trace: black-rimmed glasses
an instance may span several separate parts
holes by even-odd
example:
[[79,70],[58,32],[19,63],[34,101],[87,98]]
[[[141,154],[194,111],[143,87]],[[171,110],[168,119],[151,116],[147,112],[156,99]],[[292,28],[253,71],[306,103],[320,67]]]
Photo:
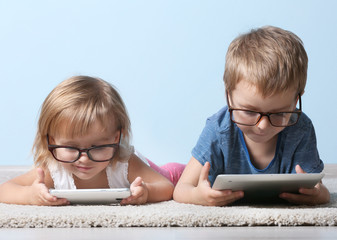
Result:
[[90,160],[96,162],[104,162],[112,160],[118,150],[120,142],[121,136],[121,129],[120,132],[120,138],[118,143],[114,144],[108,144],[95,146],[88,148],[79,148],[71,146],[59,145],[53,145],[49,144],[49,137],[47,134],[48,149],[56,160],[65,163],[73,163],[79,160],[83,152],[85,152]]
[[299,109],[295,111],[275,112],[274,113],[270,112],[259,112],[250,110],[235,108],[230,107],[229,102],[228,93],[226,94],[227,100],[228,110],[230,114],[231,121],[238,124],[246,126],[255,126],[261,119],[264,116],[268,117],[270,124],[275,127],[286,127],[290,126],[295,125],[298,121],[302,112],[301,96],[299,93]]

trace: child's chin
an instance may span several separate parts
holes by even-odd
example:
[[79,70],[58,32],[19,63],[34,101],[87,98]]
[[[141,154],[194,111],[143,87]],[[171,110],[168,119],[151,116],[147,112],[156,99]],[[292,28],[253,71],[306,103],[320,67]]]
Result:
[[79,179],[84,180],[88,180],[92,178],[93,176],[93,174],[92,174],[87,173],[79,172],[74,173],[76,172],[72,173]]
[[249,134],[247,137],[253,141],[253,142],[258,143],[265,143],[270,141],[274,136],[266,135],[268,134],[264,135],[254,134]]

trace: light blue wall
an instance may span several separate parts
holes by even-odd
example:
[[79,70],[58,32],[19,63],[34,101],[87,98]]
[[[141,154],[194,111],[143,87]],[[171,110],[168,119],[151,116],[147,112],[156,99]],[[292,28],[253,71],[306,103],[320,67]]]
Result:
[[337,148],[337,142],[335,138],[337,114],[335,110],[337,99],[336,65],[337,51],[337,1],[311,1],[307,0],[259,1],[208,1],[186,0],[155,1],[69,0],[21,0],[0,0],[0,107],[1,113],[0,128],[1,165],[25,165],[33,163],[30,151],[34,138],[40,106],[47,95],[59,82],[73,75],[81,74],[101,77],[117,86],[128,108],[132,123],[133,133],[133,143],[138,150],[158,164],[174,161],[188,163],[191,150],[195,144],[208,116],[214,113],[225,104],[222,76],[225,62],[225,53],[230,42],[239,34],[254,28],[266,25],[274,25],[294,32],[303,40],[309,57],[308,83],[303,100],[303,109],[311,118],[315,126],[321,158],[327,163],[337,163],[334,152]]

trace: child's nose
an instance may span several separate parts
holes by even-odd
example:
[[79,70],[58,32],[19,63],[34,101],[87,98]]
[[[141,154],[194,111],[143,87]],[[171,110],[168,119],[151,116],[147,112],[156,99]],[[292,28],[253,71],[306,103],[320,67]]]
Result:
[[86,161],[90,161],[90,160],[86,152],[81,152],[80,159],[79,157],[78,161],[83,161],[81,162]]
[[268,116],[262,116],[262,117],[256,125],[258,128],[263,129],[270,127],[271,124],[270,123]]

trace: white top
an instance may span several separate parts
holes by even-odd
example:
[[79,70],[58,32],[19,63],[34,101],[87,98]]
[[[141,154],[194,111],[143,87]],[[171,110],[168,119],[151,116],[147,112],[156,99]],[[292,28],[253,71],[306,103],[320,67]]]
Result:
[[[128,162],[121,162],[117,161],[113,167],[110,163],[106,169],[106,173],[108,181],[109,188],[129,188],[130,184],[128,180]],[[72,174],[60,164],[56,163],[48,166],[51,176],[53,180],[55,189],[76,189],[76,187]]]
[[[111,163],[107,166],[106,171],[107,178],[108,180],[108,184],[110,188],[129,188],[130,184],[128,180],[128,161],[116,161],[113,167]],[[54,183],[54,189],[76,189],[76,186],[72,174],[58,162],[54,161],[48,165],[49,171]],[[145,157],[136,151],[134,153],[142,160],[148,165],[149,165]]]

